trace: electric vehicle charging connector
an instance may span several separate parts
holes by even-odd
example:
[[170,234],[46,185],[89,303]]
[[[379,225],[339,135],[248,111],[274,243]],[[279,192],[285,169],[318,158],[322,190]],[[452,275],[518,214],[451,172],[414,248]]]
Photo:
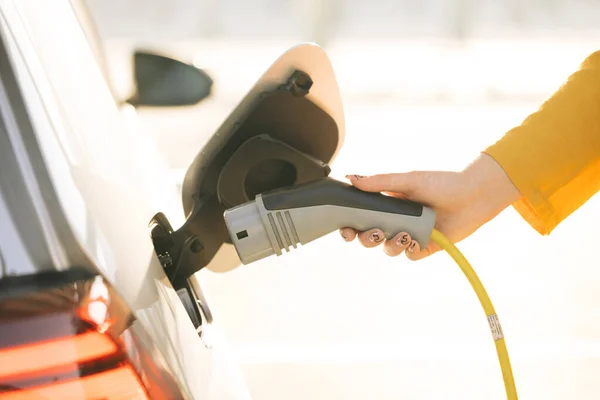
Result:
[[386,239],[390,239],[400,232],[407,232],[423,248],[432,240],[450,255],[461,269],[475,292],[486,315],[495,344],[508,400],[518,400],[509,357],[502,329],[494,307],[484,287],[466,258],[443,234],[435,229],[435,214],[433,210],[416,203],[379,194],[360,191],[352,186],[330,178],[324,178],[313,182],[258,194],[254,200],[224,211],[224,216],[226,227],[240,259],[243,264],[248,264],[272,255],[282,255],[282,249],[296,248],[297,244],[306,244],[341,228],[348,227],[363,231],[375,228],[383,229]]

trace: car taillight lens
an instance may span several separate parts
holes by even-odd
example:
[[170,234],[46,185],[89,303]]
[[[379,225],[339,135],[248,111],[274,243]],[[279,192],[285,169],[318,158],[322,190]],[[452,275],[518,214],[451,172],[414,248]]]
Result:
[[92,276],[84,270],[74,271],[65,274],[57,272],[33,277],[4,279],[0,281],[0,400],[73,399],[129,400],[184,399],[182,387],[168,368],[123,301],[101,276]]

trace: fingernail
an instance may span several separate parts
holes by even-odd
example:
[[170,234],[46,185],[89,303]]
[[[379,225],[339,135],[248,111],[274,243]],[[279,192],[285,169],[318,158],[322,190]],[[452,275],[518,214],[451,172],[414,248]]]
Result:
[[344,233],[340,232],[342,233],[340,233],[342,238],[346,241],[348,241],[348,240]]
[[355,174],[353,175],[346,175],[346,178],[350,180],[357,180],[362,179],[365,177],[361,175],[357,175]]
[[381,241],[382,239],[382,238],[378,232],[374,232],[369,236],[369,240],[372,242],[377,243]]
[[418,243],[416,241],[412,241],[412,242],[408,250],[410,252],[415,252],[416,248],[417,250]]
[[410,236],[409,235],[405,233],[399,238],[398,238],[396,242],[398,246],[402,246],[403,247],[409,244],[410,240]]

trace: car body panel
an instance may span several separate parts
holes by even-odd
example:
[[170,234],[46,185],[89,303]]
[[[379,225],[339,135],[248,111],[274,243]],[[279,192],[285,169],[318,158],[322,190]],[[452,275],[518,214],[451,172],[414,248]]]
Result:
[[[0,104],[3,120],[13,121],[10,139],[12,152],[20,157],[16,168],[26,186],[24,193],[38,206],[32,208],[51,256],[32,260],[28,267],[17,259],[18,250],[4,259],[3,270],[14,274],[28,274],[40,269],[64,270],[75,264],[99,270],[126,300],[134,313],[149,333],[174,372],[196,399],[249,398],[248,393],[238,369],[226,351],[226,344],[216,327],[209,327],[212,349],[198,335],[155,255],[147,226],[155,210],[171,207],[172,194],[161,194],[161,160],[155,160],[151,142],[145,141],[140,132],[128,129],[88,45],[68,1],[22,1],[0,0],[0,38],[6,46],[8,57],[3,60],[3,66],[13,71],[14,76],[2,72],[1,81],[12,85],[10,95],[4,84]],[[10,234],[15,247],[31,239],[16,229],[14,223],[2,230],[2,239]],[[3,185],[2,205],[9,206],[6,202],[7,185]]]

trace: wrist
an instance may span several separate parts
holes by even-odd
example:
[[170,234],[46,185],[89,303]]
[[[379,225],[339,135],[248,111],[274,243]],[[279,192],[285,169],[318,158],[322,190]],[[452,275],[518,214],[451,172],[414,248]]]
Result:
[[478,203],[487,205],[492,213],[498,213],[519,200],[522,196],[519,191],[501,166],[497,161],[487,154],[483,153],[461,173],[466,181],[474,200],[476,198]]

